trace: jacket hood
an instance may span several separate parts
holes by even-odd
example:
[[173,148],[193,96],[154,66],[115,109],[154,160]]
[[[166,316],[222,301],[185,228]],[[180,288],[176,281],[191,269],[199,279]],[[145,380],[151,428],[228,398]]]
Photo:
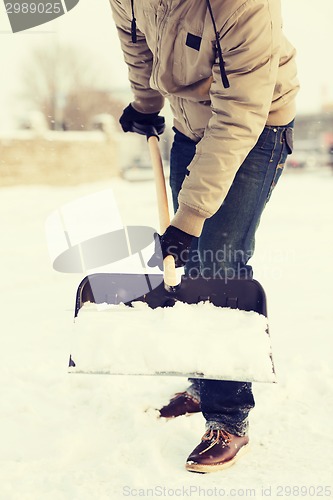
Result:
[[[224,88],[229,88],[230,86],[226,73],[223,58],[222,49],[220,44],[219,35],[216,25],[215,20],[210,2],[210,0],[206,0],[207,8],[209,12],[213,27],[215,35],[215,39],[216,43],[215,47],[217,56],[218,58],[221,78]],[[136,25],[136,21],[134,9],[134,0],[131,0],[131,11],[132,15],[131,26],[131,32],[132,42],[135,43],[137,42]]]

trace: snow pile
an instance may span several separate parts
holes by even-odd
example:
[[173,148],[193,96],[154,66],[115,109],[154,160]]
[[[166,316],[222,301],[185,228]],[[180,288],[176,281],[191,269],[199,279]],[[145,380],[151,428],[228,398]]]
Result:
[[76,366],[70,371],[90,373],[133,374],[149,375],[158,373],[165,374],[199,375],[208,378],[220,378],[226,380],[275,381],[270,355],[271,349],[267,328],[267,318],[253,311],[247,312],[234,309],[218,307],[209,302],[202,302],[198,304],[186,304],[178,301],[173,307],[160,307],[153,309],[143,302],[133,302],[133,306],[103,304],[103,307],[88,303],[81,308],[75,322],[71,354]]

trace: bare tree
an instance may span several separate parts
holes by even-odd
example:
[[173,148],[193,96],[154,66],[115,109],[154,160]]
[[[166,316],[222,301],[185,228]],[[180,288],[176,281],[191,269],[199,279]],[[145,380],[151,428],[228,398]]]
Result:
[[81,130],[88,127],[93,115],[102,112],[117,116],[122,106],[119,102],[112,98],[112,92],[102,90],[102,81],[103,71],[97,67],[94,57],[76,47],[53,44],[54,45],[36,47],[31,56],[22,69],[22,98],[28,103],[30,108],[43,114],[50,129],[68,129]]

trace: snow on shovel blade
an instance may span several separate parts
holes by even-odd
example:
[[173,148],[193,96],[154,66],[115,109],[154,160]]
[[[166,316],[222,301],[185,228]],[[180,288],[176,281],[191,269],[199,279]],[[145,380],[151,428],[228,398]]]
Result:
[[194,279],[183,276],[180,287],[173,294],[165,290],[162,275],[150,274],[92,274],[84,279],[78,287],[75,311],[75,322],[69,367],[71,373],[95,373],[119,375],[169,375],[243,381],[276,382],[266,314],[266,300],[264,290],[257,281],[249,279],[208,279],[201,277]]

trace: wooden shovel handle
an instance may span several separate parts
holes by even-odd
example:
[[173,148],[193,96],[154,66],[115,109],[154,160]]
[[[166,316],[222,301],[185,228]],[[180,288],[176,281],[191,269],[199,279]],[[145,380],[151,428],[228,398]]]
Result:
[[[158,143],[158,137],[154,135],[148,137],[148,143],[152,164],[154,175],[158,208],[159,220],[161,235],[165,232],[166,228],[170,225],[170,219],[165,179],[162,160]],[[174,258],[172,256],[168,256],[163,260],[164,268],[164,282],[167,287],[176,287],[180,281],[177,277]]]

